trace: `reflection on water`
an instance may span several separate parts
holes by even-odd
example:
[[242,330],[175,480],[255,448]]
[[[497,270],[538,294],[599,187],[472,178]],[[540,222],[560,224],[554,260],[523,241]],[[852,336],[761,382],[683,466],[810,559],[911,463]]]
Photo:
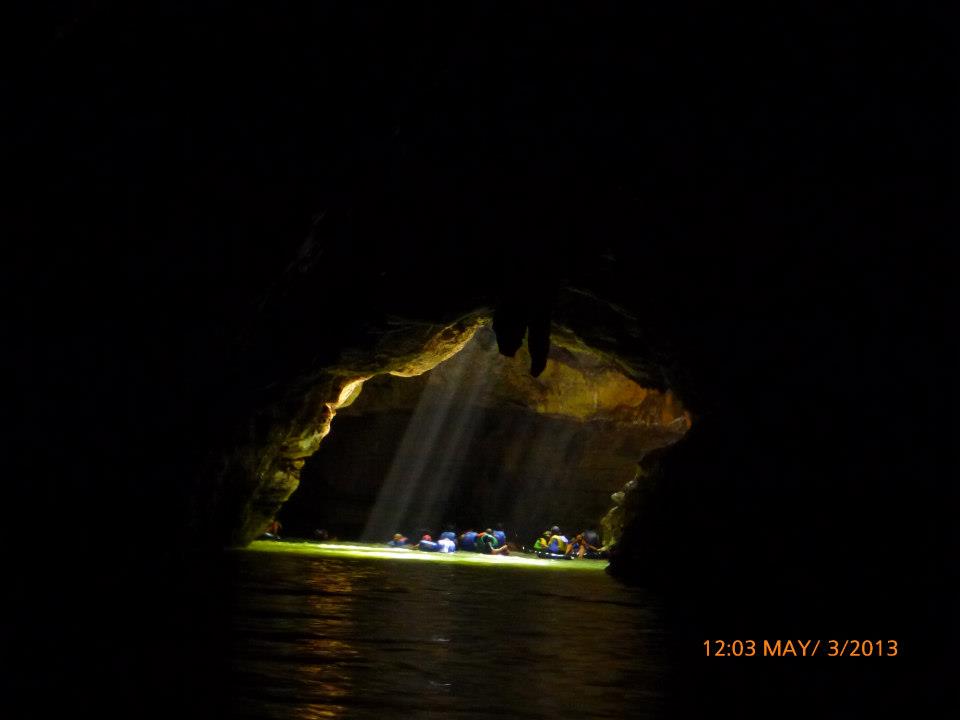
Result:
[[663,701],[664,639],[656,611],[642,592],[623,587],[601,572],[569,572],[467,563],[427,563],[275,552],[238,552],[240,588],[233,612],[230,685],[230,716],[272,718],[421,718],[498,716],[502,718],[611,717],[656,717]]

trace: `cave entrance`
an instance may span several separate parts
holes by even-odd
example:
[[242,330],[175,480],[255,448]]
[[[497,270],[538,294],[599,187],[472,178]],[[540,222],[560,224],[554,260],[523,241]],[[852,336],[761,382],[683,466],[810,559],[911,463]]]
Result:
[[285,535],[385,543],[397,531],[411,538],[452,528],[458,532],[503,525],[511,542],[528,545],[546,528],[556,525],[569,534],[589,527],[604,534],[604,517],[619,498],[615,495],[635,477],[637,460],[650,450],[674,443],[689,429],[690,417],[673,395],[644,388],[623,374],[615,362],[555,335],[545,371],[536,379],[529,374],[529,357],[524,346],[513,359],[498,354],[494,332],[483,324],[458,352],[426,372],[403,377],[392,374],[377,375],[351,389],[352,397],[340,404],[329,434],[301,469],[299,488],[286,503],[281,514]]

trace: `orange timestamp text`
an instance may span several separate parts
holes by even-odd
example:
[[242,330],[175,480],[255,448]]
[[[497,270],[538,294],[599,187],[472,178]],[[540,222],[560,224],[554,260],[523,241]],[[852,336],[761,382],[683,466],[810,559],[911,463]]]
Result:
[[706,657],[813,657],[818,655],[829,657],[896,657],[899,653],[899,644],[897,640],[865,640],[851,639],[846,640],[792,639],[762,640],[744,639],[724,640],[705,640],[703,643]]

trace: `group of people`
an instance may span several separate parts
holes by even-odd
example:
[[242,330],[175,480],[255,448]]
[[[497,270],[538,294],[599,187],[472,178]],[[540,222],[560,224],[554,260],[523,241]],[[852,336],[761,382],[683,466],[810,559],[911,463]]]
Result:
[[593,530],[584,530],[577,534],[571,539],[562,534],[558,526],[553,526],[550,530],[545,530],[535,542],[533,548],[536,553],[543,553],[553,555],[560,555],[582,559],[595,559],[603,557],[604,549],[600,543],[599,534]]
[[508,555],[510,551],[507,542],[505,533],[500,527],[496,530],[488,528],[480,531],[467,530],[458,537],[452,530],[443,531],[435,541],[429,533],[424,533],[419,541],[414,543],[400,533],[396,533],[391,541],[386,544],[392,547],[406,547],[428,552],[437,552],[448,553],[460,551],[476,552],[484,554],[499,555]]
[[[405,547],[427,552],[450,553],[460,551],[475,552],[491,555],[509,555],[510,550],[505,533],[500,526],[495,530],[489,528],[480,531],[468,530],[458,536],[451,528],[442,532],[436,540],[427,532],[423,533],[419,541],[411,541],[400,533],[396,533],[393,538],[387,545],[393,547]],[[532,548],[533,553],[543,556],[554,556],[581,559],[597,559],[605,556],[605,549],[601,545],[599,534],[593,530],[584,530],[576,534],[572,539],[563,534],[558,526],[553,526],[538,537]]]

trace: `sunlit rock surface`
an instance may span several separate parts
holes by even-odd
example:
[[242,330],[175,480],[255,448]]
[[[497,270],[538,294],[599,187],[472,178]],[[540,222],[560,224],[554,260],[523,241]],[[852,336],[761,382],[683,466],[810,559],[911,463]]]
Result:
[[[529,372],[530,357],[524,346],[513,359],[497,355],[491,330],[484,328],[475,341],[482,346],[484,362],[468,364],[455,357],[437,366],[430,375],[406,382],[397,382],[382,376],[366,382],[362,400],[354,404],[348,414],[355,415],[408,407],[417,402],[427,381],[444,388],[451,397],[459,386],[474,384],[482,376],[485,381],[476,403],[498,408],[505,403],[524,407],[541,415],[567,418],[579,421],[607,421],[624,425],[648,426],[652,428],[669,428],[671,433],[681,433],[690,424],[690,417],[670,391],[661,392],[643,387],[623,374],[620,368],[591,352],[555,344],[551,351],[544,373],[534,378]],[[427,367],[427,363],[419,361],[420,366]]]
[[[359,537],[389,473],[405,472],[404,484],[440,482],[454,487],[423,521],[431,528],[449,520],[462,528],[501,521],[528,542],[545,527],[558,523],[572,530],[598,526],[601,515],[611,506],[610,495],[634,477],[637,460],[652,450],[675,442],[689,428],[690,418],[671,393],[642,388],[607,360],[581,348],[554,345],[543,373],[534,379],[529,372],[529,355],[523,347],[513,359],[498,355],[491,329],[484,327],[476,334],[468,350],[437,366],[431,373],[405,379],[384,374],[368,380],[356,402],[337,413],[332,432],[307,466],[304,484],[283,512],[288,528],[302,534],[320,526],[342,535]],[[447,419],[431,430],[434,418]],[[415,513],[397,518],[410,522]],[[447,462],[438,458],[450,452]]]
[[216,511],[225,527],[230,544],[245,544],[263,532],[285,502],[298,487],[305,458],[314,454],[330,431],[332,420],[340,408],[348,407],[360,394],[364,381],[375,374],[395,374],[404,378],[422,374],[454,355],[467,343],[485,320],[485,313],[474,313],[446,326],[393,320],[390,329],[379,334],[365,347],[345,349],[334,365],[315,369],[287,387],[281,400],[261,408],[241,446],[225,458],[220,474],[222,491],[210,499],[219,506]]
[[[340,364],[312,377],[300,400],[272,409],[293,413],[288,417],[274,416],[266,443],[234,458],[238,497],[248,494],[232,535],[234,543],[244,543],[261,533],[299,486],[304,462],[326,444],[331,448],[310,465],[318,485],[307,492],[317,509],[312,518],[294,512],[294,525],[307,532],[310,524],[332,527],[338,532],[359,535],[410,424],[414,408],[428,417],[442,417],[451,403],[474,407],[476,426],[456,450],[456,464],[441,481],[455,486],[439,518],[469,524],[503,521],[528,534],[559,521],[593,528],[610,505],[609,495],[633,477],[636,460],[650,450],[672,443],[690,427],[690,416],[671,393],[647,389],[625,376],[616,364],[576,344],[566,332],[551,349],[544,372],[536,378],[529,373],[530,357],[524,346],[513,359],[497,354],[494,336],[482,315],[473,315],[444,328],[408,326],[385,336],[370,353],[346,352]],[[439,451],[444,438],[427,437],[418,450],[424,470]],[[341,430],[334,445],[327,439],[332,427]],[[456,354],[472,341],[472,352]]]

